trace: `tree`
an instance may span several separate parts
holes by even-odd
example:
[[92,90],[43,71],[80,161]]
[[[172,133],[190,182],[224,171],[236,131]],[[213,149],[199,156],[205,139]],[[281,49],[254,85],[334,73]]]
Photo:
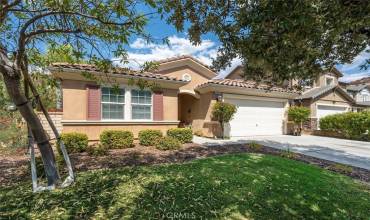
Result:
[[225,123],[228,123],[233,117],[237,110],[236,106],[232,104],[223,102],[218,102],[213,105],[212,116],[220,123],[221,129],[221,137],[223,140],[224,136],[224,127]]
[[[105,58],[102,50],[114,51],[114,56],[121,56],[126,57],[124,46],[132,35],[148,38],[144,31],[147,18],[153,12],[142,13],[137,9],[139,5],[148,5],[152,7],[156,6],[154,2],[150,0],[137,1],[129,0],[113,0],[75,1],[71,0],[59,1],[50,0],[28,1],[16,0],[10,1],[0,1],[0,29],[1,33],[0,40],[0,71],[10,99],[17,107],[20,113],[28,125],[42,157],[49,187],[58,183],[59,177],[55,162],[55,157],[48,139],[39,120],[34,111],[27,93],[28,88],[48,119],[48,114],[39,96],[37,89],[32,80],[29,73],[29,64],[42,66],[43,60],[39,58],[42,53],[45,44],[56,44],[65,43],[73,45],[73,53],[75,57],[80,58],[84,55],[92,62],[102,69],[106,70],[111,67],[111,62]],[[21,89],[25,83],[25,89]]]
[[[188,27],[189,38],[195,44],[200,43],[202,34],[212,32],[220,39],[221,46],[218,52],[218,57],[214,60],[213,65],[217,70],[222,69],[229,65],[234,58],[240,58],[243,63],[245,77],[256,79],[270,78],[274,82],[293,79],[304,80],[313,78],[324,69],[329,69],[338,63],[351,62],[355,56],[370,46],[370,1],[346,0],[298,0],[290,1],[278,0],[274,1],[258,0],[240,0],[236,1],[224,0],[197,1],[187,0],[167,0],[164,7],[168,13],[167,21],[175,25],[178,30],[184,30],[185,26]],[[370,63],[370,58],[362,67],[367,68]]]
[[310,109],[305,107],[299,106],[293,106],[289,108],[288,113],[289,120],[293,121],[295,125],[294,134],[300,136],[302,132],[303,123],[307,121],[310,115]]

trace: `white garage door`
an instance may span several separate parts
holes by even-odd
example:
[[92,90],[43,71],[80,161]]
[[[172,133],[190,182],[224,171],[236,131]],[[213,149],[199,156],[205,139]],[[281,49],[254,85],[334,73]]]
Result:
[[269,135],[282,134],[283,132],[284,102],[270,101],[255,100],[239,99],[226,99],[225,102],[231,103],[237,106],[237,112],[226,130],[226,134],[233,136],[239,136],[262,135]]
[[317,108],[317,118],[319,119],[328,115],[336,114],[339,113],[343,113],[347,111],[347,107],[339,106],[332,106],[322,105],[318,105]]

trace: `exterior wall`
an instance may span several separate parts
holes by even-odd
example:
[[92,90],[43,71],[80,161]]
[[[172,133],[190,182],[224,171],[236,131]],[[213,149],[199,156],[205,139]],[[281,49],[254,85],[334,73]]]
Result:
[[132,132],[133,132],[135,138],[139,137],[138,136],[138,132],[141,130],[148,129],[156,129],[160,130],[165,134],[168,129],[178,127],[177,124],[168,125],[166,124],[142,124],[138,123],[134,124],[130,123],[132,124],[120,124],[116,125],[102,124],[96,124],[88,125],[90,124],[80,125],[63,125],[63,132],[80,132],[84,133],[88,135],[90,141],[98,141],[100,133],[104,131],[105,130],[128,130]]
[[64,80],[62,81],[63,97],[63,120],[86,120],[87,118],[87,93],[86,86],[87,82],[81,81],[68,80]]
[[[86,86],[89,82],[69,80],[65,80],[62,82],[63,90],[63,120],[87,120],[87,93]],[[177,90],[173,89],[163,89],[163,106],[171,106],[171,108],[166,108],[164,111],[164,120],[169,120],[174,121],[178,120],[178,110],[177,105],[178,99],[177,94]]]
[[[63,113],[61,112],[49,112],[50,117],[59,133],[61,133],[63,129],[62,122],[62,117]],[[42,112],[38,112],[37,114],[39,118],[44,129],[48,135],[51,139],[55,139],[55,136],[44,115]]]
[[187,90],[194,91],[194,89],[196,86],[201,84],[204,83],[210,79],[195,70],[189,67],[185,66],[182,67],[179,67],[167,70],[160,71],[159,73],[164,75],[174,77],[180,79],[182,79],[182,76],[185,74],[189,74],[191,77],[191,81],[184,85],[179,88],[181,90]]
[[335,73],[327,72],[328,73],[320,74],[320,76],[315,80],[317,81],[315,81],[313,86],[315,87],[319,87],[326,86],[326,77],[332,77],[334,80],[334,84],[337,85],[338,83],[338,77]]
[[63,80],[62,84],[63,94],[63,114],[59,116],[62,118],[61,125],[63,132],[71,132],[73,131],[86,133],[90,140],[97,140],[101,131],[108,129],[123,129],[130,130],[137,136],[138,131],[149,128],[154,129],[160,129],[165,133],[167,129],[177,127],[178,125],[178,90],[174,89],[163,89],[163,121],[154,121],[140,122],[130,121],[116,122],[113,124],[107,123],[103,121],[95,121],[92,125],[87,119],[87,92],[86,85],[91,82],[72,80]]
[[212,107],[216,100],[215,100],[212,92],[208,92],[210,93],[201,94],[199,99],[194,98],[189,95],[182,95],[180,98],[180,110],[179,114],[181,119],[191,123],[192,130],[195,132],[201,132],[205,136],[209,137],[213,137],[219,134],[221,130],[218,122],[212,120]]
[[326,105],[331,105],[336,106],[334,105],[340,106],[344,106],[348,108],[352,107],[351,103],[346,100],[340,93],[336,92],[332,92],[328,94],[327,95],[320,98],[312,101],[310,100],[303,100],[302,102],[302,106],[304,106],[310,109],[311,111],[310,117],[309,121],[305,124],[304,128],[309,129],[316,130],[318,127],[317,110],[317,106],[321,104]]
[[358,93],[356,94],[355,99],[358,102],[370,102],[370,91],[368,89],[364,89],[362,90]]
[[243,69],[240,67],[238,67],[234,69],[229,75],[224,78],[228,79],[243,79],[242,74]]

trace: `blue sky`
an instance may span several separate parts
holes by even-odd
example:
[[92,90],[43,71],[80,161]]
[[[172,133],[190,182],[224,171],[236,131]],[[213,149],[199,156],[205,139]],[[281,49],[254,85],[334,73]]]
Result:
[[[150,19],[146,29],[149,34],[156,39],[160,39],[166,37],[169,39],[169,45],[164,44],[160,41],[148,44],[146,41],[140,38],[133,38],[130,44],[127,48],[131,67],[136,68],[145,61],[158,60],[181,55],[192,55],[207,65],[211,65],[212,58],[217,57],[217,48],[221,45],[213,34],[208,34],[202,37],[203,42],[199,45],[195,46],[190,43],[187,37],[186,33],[179,33],[173,26],[166,24],[166,22],[156,17]],[[370,53],[363,52],[354,59],[352,63],[348,64],[337,65],[337,68],[345,75],[340,81],[350,81],[370,76],[370,68],[366,70],[361,69],[360,65],[364,63],[366,59],[370,58]],[[228,73],[232,69],[241,63],[240,60],[234,60],[231,67],[227,68],[224,70],[220,71],[220,75],[222,76]]]

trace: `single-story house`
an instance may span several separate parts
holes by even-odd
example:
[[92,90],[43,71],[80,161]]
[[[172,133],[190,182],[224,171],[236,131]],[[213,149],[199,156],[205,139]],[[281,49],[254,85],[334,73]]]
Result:
[[[220,125],[212,119],[212,107],[215,102],[222,101],[235,104],[238,109],[236,114],[225,131],[230,136],[270,135],[287,133],[287,109],[290,105],[299,104],[310,107],[312,111],[311,118],[313,130],[317,128],[317,119],[327,114],[352,110],[355,104],[354,99],[338,85],[339,71],[335,70],[321,75],[311,88],[303,93],[294,89],[290,86],[281,87],[245,80],[240,76],[242,68],[238,67],[223,79],[214,79],[218,74],[209,67],[191,56],[182,56],[159,61],[160,65],[157,71],[152,73],[144,73],[115,68],[107,72],[102,72],[92,65],[80,64],[54,63],[49,69],[54,76],[60,80],[62,95],[61,131],[66,132],[76,131],[86,133],[90,140],[98,140],[100,133],[107,129],[124,129],[131,130],[136,136],[141,129],[158,129],[163,131],[180,126],[190,126],[194,132],[200,132],[205,136],[212,137],[220,133]],[[128,82],[132,79],[142,79],[149,82],[155,82],[160,89],[153,91],[146,89],[142,90]],[[87,73],[107,80],[102,83],[96,83],[92,77],[85,77]],[[119,90],[112,88],[109,81],[113,81],[119,85]]]

